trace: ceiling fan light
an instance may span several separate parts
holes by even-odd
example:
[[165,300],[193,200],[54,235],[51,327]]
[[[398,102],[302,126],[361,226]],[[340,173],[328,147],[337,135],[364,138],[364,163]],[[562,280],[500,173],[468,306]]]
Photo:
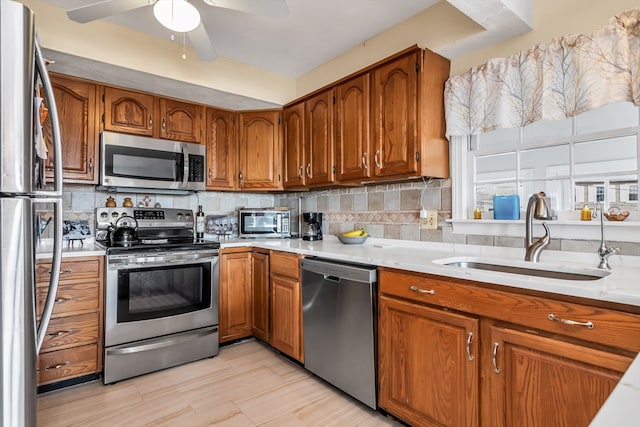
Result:
[[156,19],[165,27],[175,32],[188,32],[194,30],[200,23],[200,15],[197,9],[185,0],[157,0],[154,6],[153,12]]

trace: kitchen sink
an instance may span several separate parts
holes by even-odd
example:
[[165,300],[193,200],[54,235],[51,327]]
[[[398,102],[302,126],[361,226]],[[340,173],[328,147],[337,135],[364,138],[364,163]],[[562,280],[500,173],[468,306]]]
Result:
[[526,262],[508,261],[498,261],[487,259],[468,257],[459,257],[437,260],[433,261],[434,263],[453,267],[491,271],[520,275],[564,280],[579,281],[592,281],[601,279],[609,275],[610,271],[594,268],[587,268],[565,267]]

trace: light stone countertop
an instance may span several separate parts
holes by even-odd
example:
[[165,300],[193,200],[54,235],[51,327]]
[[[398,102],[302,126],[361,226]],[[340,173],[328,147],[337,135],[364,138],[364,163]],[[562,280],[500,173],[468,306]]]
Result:
[[554,279],[475,269],[456,267],[433,263],[438,260],[469,257],[479,261],[498,261],[505,264],[528,267],[538,267],[561,271],[569,270],[583,273],[600,272],[596,267],[599,260],[597,254],[555,251],[549,250],[543,251],[540,263],[523,262],[525,249],[494,247],[370,238],[362,245],[345,245],[339,242],[335,236],[325,236],[325,240],[312,242],[296,239],[238,239],[221,241],[221,248],[249,246],[278,250],[341,261],[375,265],[495,284],[518,288],[630,305],[638,308],[636,312],[640,314],[640,256],[629,256],[615,255],[610,258],[612,269],[609,276],[597,280],[581,281]]
[[[92,238],[90,239],[85,239],[82,244],[78,241],[74,241],[72,246],[68,241],[62,241],[62,247],[63,251],[62,256],[63,259],[76,257],[93,256],[105,256],[105,250],[97,246]],[[53,249],[53,239],[44,239],[36,246],[36,259],[48,259],[52,257]]]
[[[615,255],[610,258],[611,274],[601,279],[590,281],[576,281],[553,279],[447,266],[432,261],[451,258],[470,257],[482,260],[493,260],[521,266],[524,258],[524,249],[383,239],[369,238],[363,245],[344,245],[333,236],[326,236],[323,241],[310,242],[299,239],[236,239],[221,241],[221,248],[242,247],[256,247],[283,251],[347,262],[362,263],[496,284],[513,287],[612,302],[637,307],[640,314],[640,256]],[[589,427],[634,427],[638,425],[640,410],[637,404],[640,400],[640,358],[639,354],[591,423]],[[597,254],[545,250],[541,256],[540,267],[559,270],[566,269],[588,272],[593,271],[599,260]],[[76,242],[74,246],[63,243],[63,258],[104,255],[105,251],[96,246],[92,240],[88,240],[81,246]],[[51,258],[52,241],[43,241],[37,248],[36,259]]]

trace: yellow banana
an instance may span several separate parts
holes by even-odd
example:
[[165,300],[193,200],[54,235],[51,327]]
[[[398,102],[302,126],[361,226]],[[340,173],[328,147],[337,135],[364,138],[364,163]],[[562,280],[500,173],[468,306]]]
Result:
[[365,230],[363,229],[359,229],[352,231],[343,233],[342,236],[349,237],[356,237],[367,236],[367,234]]

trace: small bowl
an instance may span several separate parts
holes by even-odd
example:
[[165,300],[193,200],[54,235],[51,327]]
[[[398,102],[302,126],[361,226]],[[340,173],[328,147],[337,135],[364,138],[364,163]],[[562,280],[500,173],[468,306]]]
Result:
[[616,214],[612,213],[604,212],[604,216],[610,221],[623,221],[629,216],[629,212],[627,211],[623,211],[621,212]]
[[368,236],[356,236],[352,237],[348,236],[336,235],[337,238],[344,244],[362,244],[366,240]]

